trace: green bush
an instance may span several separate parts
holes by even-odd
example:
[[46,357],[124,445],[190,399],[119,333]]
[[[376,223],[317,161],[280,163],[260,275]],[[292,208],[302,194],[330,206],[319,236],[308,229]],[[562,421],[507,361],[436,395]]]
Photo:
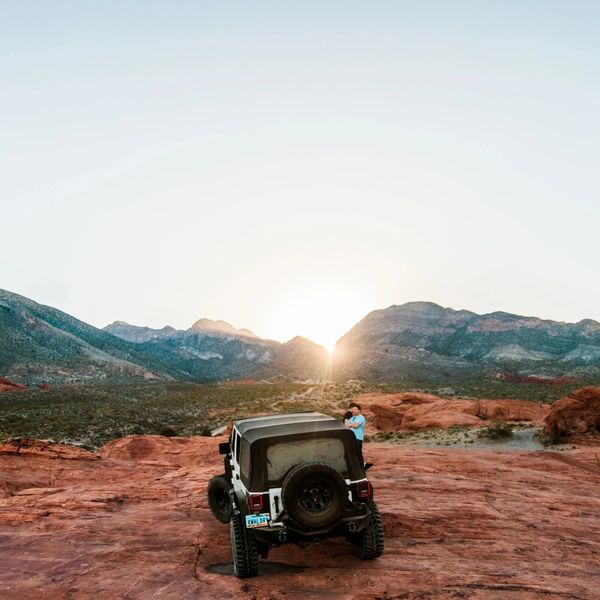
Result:
[[[316,410],[340,419],[349,402],[361,393],[395,393],[405,391],[429,391],[436,394],[439,387],[452,385],[458,395],[475,398],[516,397],[548,402],[570,391],[566,386],[537,386],[494,381],[488,377],[472,380],[448,380],[436,386],[417,381],[405,381],[392,383],[354,382],[321,385],[280,381],[268,383],[260,382],[250,384],[232,383],[207,385],[187,382],[112,383],[54,386],[48,390],[30,389],[18,394],[0,393],[0,437],[23,436],[41,439],[67,439],[82,443],[91,448],[98,448],[110,440],[130,434],[147,434],[171,436],[209,435],[212,430],[230,423],[235,419],[261,413]],[[373,441],[403,442],[409,440],[398,433],[390,433],[381,438],[379,434],[366,438]],[[492,424],[489,437],[507,437]]]
[[160,430],[160,435],[166,437],[173,437],[178,436],[178,432],[175,427],[171,426],[172,425],[168,425],[164,427]]
[[480,429],[478,433],[478,437],[482,438],[495,439],[503,439],[512,437],[513,433],[513,429],[512,425],[506,422],[495,422],[491,425]]

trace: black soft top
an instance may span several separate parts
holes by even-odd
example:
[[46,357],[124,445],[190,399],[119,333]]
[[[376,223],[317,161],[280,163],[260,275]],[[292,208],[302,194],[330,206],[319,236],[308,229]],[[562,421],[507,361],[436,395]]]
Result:
[[[356,450],[355,437],[351,430],[345,429],[341,421],[317,412],[302,412],[254,417],[235,421],[234,426],[241,435],[241,479],[250,491],[261,491],[267,489],[269,484],[265,467],[266,454],[269,447],[282,441],[309,441],[323,437],[341,439],[344,445],[347,470],[342,475],[353,480],[365,478]],[[246,454],[248,462],[244,467]]]
[[239,420],[234,423],[235,427],[246,440],[250,443],[260,439],[308,433],[318,433],[344,430],[341,421],[317,412],[294,413],[271,415],[255,417]]

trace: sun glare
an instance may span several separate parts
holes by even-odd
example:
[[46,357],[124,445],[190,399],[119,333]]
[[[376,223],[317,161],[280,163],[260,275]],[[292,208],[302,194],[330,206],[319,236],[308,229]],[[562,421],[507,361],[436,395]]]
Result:
[[332,356],[337,341],[368,312],[355,298],[342,292],[334,293],[315,292],[314,294],[298,295],[278,306],[276,314],[270,315],[275,339],[286,341],[297,335],[307,338],[318,344],[322,345]]

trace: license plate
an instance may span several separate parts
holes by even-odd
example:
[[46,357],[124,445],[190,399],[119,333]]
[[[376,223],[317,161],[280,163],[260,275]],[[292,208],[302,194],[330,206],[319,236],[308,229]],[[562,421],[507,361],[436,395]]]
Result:
[[263,527],[268,526],[269,514],[260,514],[258,515],[246,515],[245,520],[246,518],[246,527],[248,528]]

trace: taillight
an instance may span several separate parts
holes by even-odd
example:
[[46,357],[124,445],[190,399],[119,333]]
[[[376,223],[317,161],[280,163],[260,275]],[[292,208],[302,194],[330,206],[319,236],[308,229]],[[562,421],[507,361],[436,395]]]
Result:
[[372,489],[369,481],[361,481],[359,482],[358,483],[358,497],[361,498],[370,498]]
[[251,511],[262,511],[263,503],[262,494],[250,494],[249,499],[249,507]]

